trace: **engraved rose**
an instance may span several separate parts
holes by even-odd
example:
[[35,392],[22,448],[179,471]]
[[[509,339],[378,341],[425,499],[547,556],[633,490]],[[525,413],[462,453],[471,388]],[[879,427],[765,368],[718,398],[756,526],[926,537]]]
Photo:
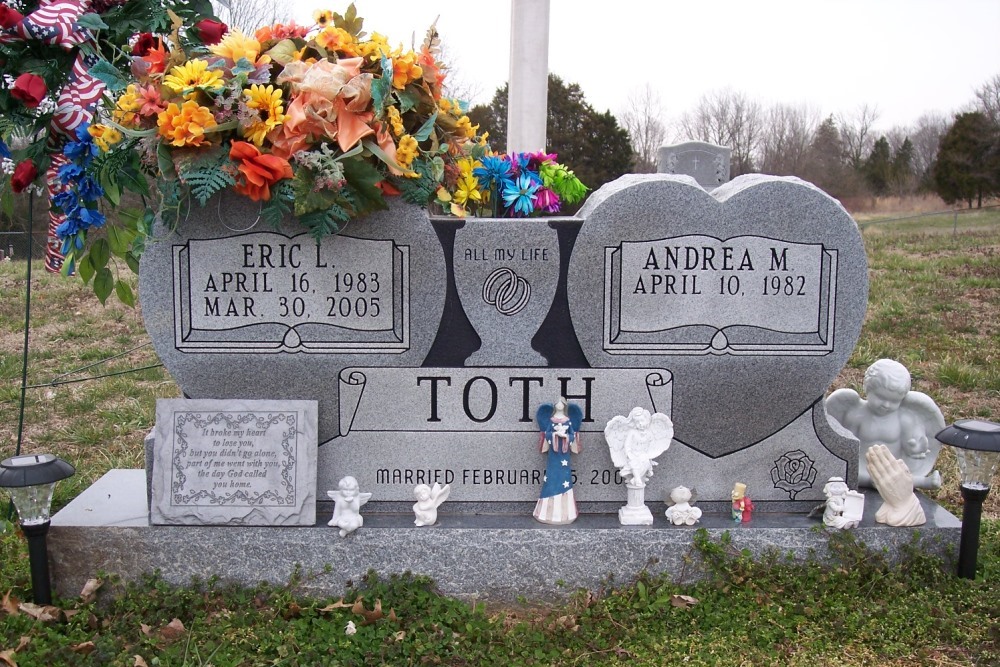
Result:
[[771,471],[771,475],[774,486],[789,493],[790,500],[794,500],[797,493],[812,487],[817,475],[813,460],[808,457],[802,450],[794,450],[784,454],[774,462],[774,466]]

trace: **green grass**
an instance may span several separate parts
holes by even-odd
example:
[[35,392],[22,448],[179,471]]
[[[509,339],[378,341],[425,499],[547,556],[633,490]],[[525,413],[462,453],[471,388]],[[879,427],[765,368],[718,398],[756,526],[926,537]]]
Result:
[[[894,567],[844,534],[829,542],[841,565],[830,565],[824,553],[808,564],[787,562],[779,553],[755,562],[727,545],[698,538],[689,567],[704,569],[706,578],[694,584],[647,576],[577,595],[571,603],[527,608],[484,608],[438,595],[431,581],[411,575],[358,582],[345,593],[348,604],[360,599],[368,615],[380,599],[385,616],[365,626],[365,617],[330,600],[302,597],[297,578],[284,587],[233,588],[213,581],[177,588],[153,578],[124,594],[103,592],[96,603],[62,600],[72,617],[46,623],[0,610],[0,666],[5,652],[26,644],[7,658],[19,665],[135,665],[137,655],[148,665],[610,665],[993,665],[1000,661],[1000,493],[987,499],[977,581],[958,580],[918,549]],[[973,416],[1000,421],[1000,211],[960,215],[959,235],[951,235],[952,217],[870,225],[864,231],[871,272],[870,304],[859,344],[834,386],[860,387],[865,367],[881,357],[897,358],[911,369],[915,389],[934,396],[948,421]],[[76,463],[79,474],[57,486],[56,507],[62,506],[110,468],[143,466],[142,438],[153,425],[155,399],[180,395],[163,368],[80,383],[49,385],[54,378],[147,341],[139,313],[115,304],[104,310],[78,281],[35,273],[29,382],[25,429],[25,450],[50,450]],[[0,264],[0,451],[6,457],[14,450],[20,389],[24,264]],[[30,597],[30,585],[24,540],[10,528],[0,538],[0,596]],[[151,346],[144,346],[120,359],[60,379],[67,380],[158,363]],[[938,461],[946,482],[937,499],[959,512],[955,458],[947,448]],[[693,607],[676,606],[675,594],[698,598]],[[358,626],[354,636],[343,632],[349,620]],[[185,629],[169,629],[175,617]]]

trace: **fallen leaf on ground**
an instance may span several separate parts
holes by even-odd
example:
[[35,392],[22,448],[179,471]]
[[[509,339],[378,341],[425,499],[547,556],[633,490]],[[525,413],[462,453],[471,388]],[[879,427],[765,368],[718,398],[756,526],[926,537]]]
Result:
[[328,612],[332,611],[336,609],[345,608],[351,608],[352,605],[344,602],[343,598],[317,611],[322,612]]
[[0,609],[10,615],[18,615],[18,608],[20,601],[15,597],[10,596],[12,591],[8,591],[0,601]]
[[0,652],[0,663],[1,663],[10,667],[17,667],[17,664],[13,657],[15,650],[8,650]]
[[175,617],[172,621],[160,630],[160,634],[163,639],[167,641],[174,641],[183,635],[185,631],[185,628],[182,622]]
[[31,641],[31,637],[27,636],[21,636],[19,642],[19,643],[16,649],[14,649],[15,652],[19,652],[28,645]]
[[373,610],[370,611],[365,608],[363,600],[359,599],[351,608],[352,612],[361,616],[365,619],[361,625],[369,625],[376,622],[385,616],[382,610],[381,599],[376,599]]
[[148,665],[141,655],[135,655],[134,660],[133,667],[148,667]]
[[88,655],[96,649],[96,646],[93,641],[87,641],[71,646],[70,645],[70,650],[76,653],[79,653],[84,655]]
[[400,642],[404,640],[405,638],[406,632],[404,631],[398,631],[398,632],[394,634],[394,639],[396,642]]
[[297,603],[293,602],[288,606],[283,613],[283,617],[286,619],[298,618],[301,614],[302,610],[300,606]]
[[689,608],[699,603],[698,599],[690,596],[675,594],[671,596],[671,605],[680,608]]
[[80,594],[81,601],[88,604],[96,599],[96,592],[100,589],[103,584],[102,580],[95,578],[87,580]]
[[23,602],[19,604],[19,610],[41,622],[49,622],[59,620],[61,616],[62,612],[59,608],[50,605],[42,606],[31,603]]
[[80,613],[80,610],[61,610],[66,620],[68,620]]
[[148,625],[144,624],[140,624],[140,627],[142,634],[148,637],[153,635],[152,628]]

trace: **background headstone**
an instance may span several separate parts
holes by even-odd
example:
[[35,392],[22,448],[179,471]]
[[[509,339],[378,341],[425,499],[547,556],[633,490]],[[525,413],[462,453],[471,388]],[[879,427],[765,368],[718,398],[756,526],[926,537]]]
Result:
[[709,191],[730,181],[731,148],[698,141],[693,141],[659,148],[657,159],[657,173],[691,176],[701,186]]
[[287,525],[313,526],[316,518],[316,472],[317,468],[316,401],[257,401],[162,399],[157,402],[156,445],[153,456],[151,523],[191,525]]

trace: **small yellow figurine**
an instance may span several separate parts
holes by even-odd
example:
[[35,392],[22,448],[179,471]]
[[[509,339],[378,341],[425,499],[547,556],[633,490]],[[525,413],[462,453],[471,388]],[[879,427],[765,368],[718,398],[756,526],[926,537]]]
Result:
[[746,484],[742,483],[735,483],[731,493],[732,505],[732,519],[737,523],[741,522],[746,523],[750,521],[752,512],[754,507],[752,501],[746,494]]

